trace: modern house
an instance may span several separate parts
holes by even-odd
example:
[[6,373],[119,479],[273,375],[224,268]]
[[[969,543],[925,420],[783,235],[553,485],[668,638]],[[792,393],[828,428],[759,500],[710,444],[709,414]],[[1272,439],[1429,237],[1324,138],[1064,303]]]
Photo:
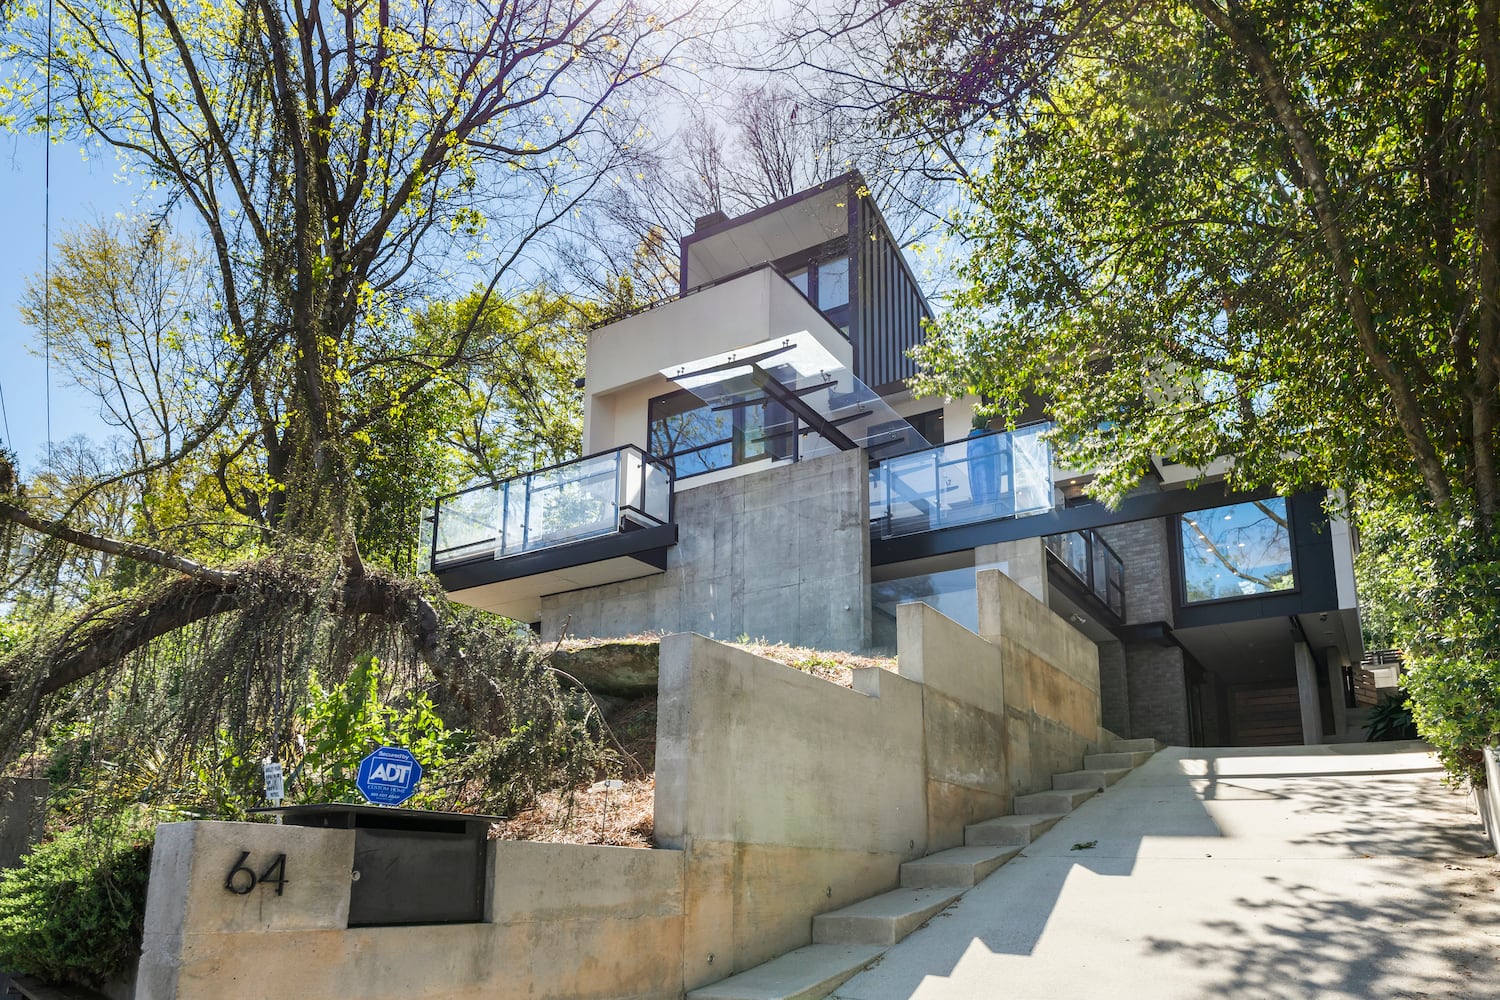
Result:
[[971,629],[977,626],[975,573],[998,567],[1099,645],[1104,726],[1121,735],[1196,746],[1315,742],[1342,731],[1351,694],[1350,666],[1361,655],[1350,529],[1322,491],[1286,496],[1229,492],[1221,475],[1160,460],[1133,494],[1114,511],[1082,495],[1087,476],[1054,466],[1044,422],[1007,431],[970,431],[975,399],[917,400],[904,388],[930,307],[858,174],[849,174],[740,217],[708,216],[681,243],[681,295],[590,333],[585,382],[584,458],[438,499],[426,527],[432,569],[455,600],[535,624],[545,637],[694,631],[721,638],[748,636],[824,648],[893,649],[896,604],[921,600]]

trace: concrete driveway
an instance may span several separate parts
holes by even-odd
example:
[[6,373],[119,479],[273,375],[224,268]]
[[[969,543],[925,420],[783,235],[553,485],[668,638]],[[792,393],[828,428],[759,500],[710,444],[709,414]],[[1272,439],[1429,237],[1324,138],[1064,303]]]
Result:
[[1500,869],[1463,794],[1445,788],[1432,755],[1408,743],[1304,747],[1164,750],[1117,785],[1084,804],[1000,870],[833,994],[841,1000],[948,998],[1163,1000],[1206,998],[1500,998]]

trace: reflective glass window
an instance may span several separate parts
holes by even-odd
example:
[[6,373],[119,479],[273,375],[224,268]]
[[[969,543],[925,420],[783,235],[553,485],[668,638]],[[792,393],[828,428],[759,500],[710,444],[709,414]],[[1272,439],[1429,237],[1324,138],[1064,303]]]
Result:
[[835,258],[819,263],[817,267],[818,308],[825,311],[847,305],[849,301],[849,258]]
[[1195,602],[1247,596],[1293,589],[1292,544],[1287,518],[1287,501],[1279,497],[1185,513],[1179,517],[1185,602]]

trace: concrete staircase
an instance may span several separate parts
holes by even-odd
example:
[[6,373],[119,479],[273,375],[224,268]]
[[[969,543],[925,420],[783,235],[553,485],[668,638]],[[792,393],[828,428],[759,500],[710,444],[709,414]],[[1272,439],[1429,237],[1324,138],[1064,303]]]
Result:
[[1111,786],[1162,748],[1155,740],[1113,740],[1107,751],[1086,755],[1083,769],[1052,776],[1052,790],[1015,797],[1012,814],[967,826],[964,845],[904,863],[900,869],[900,888],[813,918],[813,944],[721,981],[689,992],[687,1000],[820,1000],[875,961],[889,948],[917,929],[1003,865],[1088,798]]

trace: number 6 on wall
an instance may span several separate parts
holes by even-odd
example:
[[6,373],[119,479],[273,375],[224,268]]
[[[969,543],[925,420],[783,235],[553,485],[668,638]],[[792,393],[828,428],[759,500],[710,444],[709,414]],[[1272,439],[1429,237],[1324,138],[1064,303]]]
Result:
[[281,896],[285,885],[289,881],[285,875],[286,853],[279,853],[259,876],[245,864],[250,855],[250,851],[242,851],[238,859],[230,869],[225,881],[225,888],[236,894],[243,895],[250,893],[257,885],[274,884],[276,888],[276,895]]

